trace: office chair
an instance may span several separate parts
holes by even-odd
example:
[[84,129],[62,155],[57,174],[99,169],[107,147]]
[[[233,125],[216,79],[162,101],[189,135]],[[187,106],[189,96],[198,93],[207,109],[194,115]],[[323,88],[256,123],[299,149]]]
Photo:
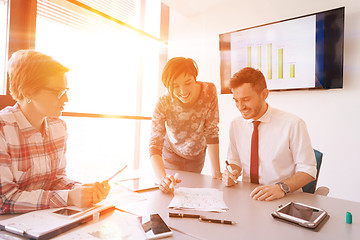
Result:
[[322,153],[319,151],[314,149],[315,157],[316,157],[317,169],[316,179],[309,183],[303,187],[302,188],[303,192],[304,192],[326,196],[329,192],[329,188],[325,187],[319,187],[317,190],[316,187],[317,183],[321,165],[322,163],[323,153]]

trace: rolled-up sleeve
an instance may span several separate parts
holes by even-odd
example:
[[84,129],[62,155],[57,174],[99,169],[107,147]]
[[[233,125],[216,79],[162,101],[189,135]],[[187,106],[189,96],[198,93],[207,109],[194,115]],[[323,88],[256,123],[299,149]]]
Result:
[[162,155],[162,150],[164,141],[164,137],[166,133],[166,129],[165,125],[166,121],[165,108],[164,103],[163,103],[160,98],[154,110],[152,120],[151,133],[149,145],[149,149],[150,157],[154,155]]
[[217,94],[215,85],[211,84],[210,87],[211,85],[209,92],[210,97],[209,110],[208,110],[205,122],[204,134],[206,139],[207,144],[218,144],[219,142],[219,126],[218,128],[219,122],[219,111]]
[[290,134],[291,143],[290,144],[291,150],[296,167],[296,172],[304,172],[312,176],[312,177],[316,178],[317,169],[316,168],[316,160],[314,151],[311,144],[310,136],[309,136],[305,122],[303,120],[299,120],[295,126],[292,130]]

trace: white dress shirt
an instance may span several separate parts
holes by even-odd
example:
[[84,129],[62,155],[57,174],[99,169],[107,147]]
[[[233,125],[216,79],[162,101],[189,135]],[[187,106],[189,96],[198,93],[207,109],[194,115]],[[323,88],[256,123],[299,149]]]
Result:
[[[257,121],[262,121],[258,127],[259,133],[259,183],[268,185],[284,180],[292,176],[299,171],[307,173],[315,178],[316,176],[316,161],[315,156],[307,130],[305,123],[302,119],[292,114],[268,106],[266,113]],[[230,141],[227,158],[230,163],[235,164],[242,168],[243,181],[250,182],[250,167],[251,145],[251,140],[253,129],[252,120],[245,120],[241,116],[232,121],[230,128]]]

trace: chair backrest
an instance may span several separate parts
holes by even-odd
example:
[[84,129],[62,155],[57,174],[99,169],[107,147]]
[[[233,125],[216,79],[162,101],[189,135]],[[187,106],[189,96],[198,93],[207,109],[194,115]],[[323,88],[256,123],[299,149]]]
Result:
[[315,157],[316,157],[317,169],[316,179],[309,183],[303,187],[302,188],[303,192],[312,193],[314,193],[315,192],[318,179],[320,168],[322,163],[323,153],[319,152],[319,151],[314,149]]

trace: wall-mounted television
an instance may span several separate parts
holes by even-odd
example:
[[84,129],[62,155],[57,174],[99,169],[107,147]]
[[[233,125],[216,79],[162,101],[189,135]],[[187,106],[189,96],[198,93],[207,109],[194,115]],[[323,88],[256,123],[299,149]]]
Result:
[[232,93],[228,85],[230,79],[233,74],[243,68],[248,66],[261,70],[265,77],[267,84],[269,90],[321,89],[343,88],[343,57],[344,35],[344,7],[334,9],[306,15],[247,28],[227,33],[219,34],[220,64],[221,94]]

